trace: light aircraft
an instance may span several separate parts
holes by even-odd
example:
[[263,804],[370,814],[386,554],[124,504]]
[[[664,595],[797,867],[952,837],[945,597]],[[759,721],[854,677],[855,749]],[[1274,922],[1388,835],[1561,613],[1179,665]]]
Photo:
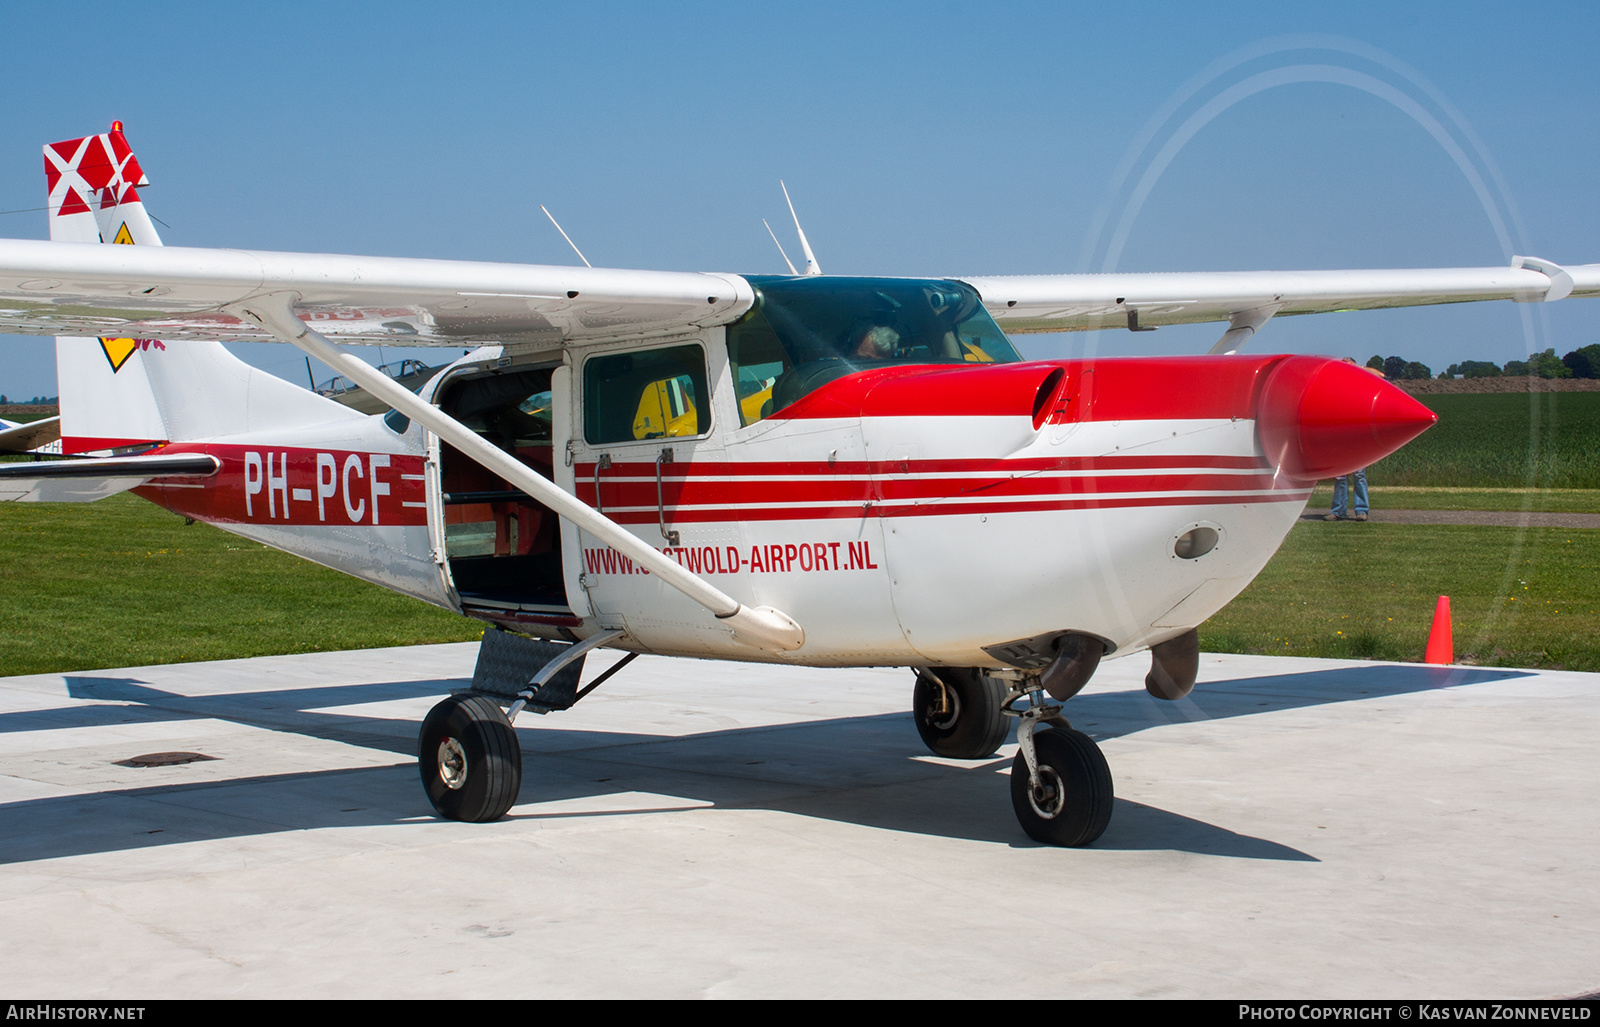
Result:
[[[990,757],[1019,721],[1010,795],[1022,828],[1038,841],[1087,845],[1107,827],[1114,795],[1101,751],[1060,712],[1105,657],[1151,652],[1147,689],[1163,700],[1186,696],[1197,678],[1197,626],[1235,597],[1269,560],[1303,509],[1315,481],[1372,464],[1434,423],[1434,414],[1376,375],[1333,359],[1238,352],[1273,316],[1494,299],[1534,302],[1600,294],[1600,269],[1522,257],[1502,268],[900,279],[683,273],[163,247],[138,192],[148,184],[117,123],[110,132],[45,146],[52,241],[0,240],[0,332],[57,335],[63,452],[128,455],[7,466],[0,487],[9,499],[91,499],[128,489],[169,509],[488,623],[471,690],[439,702],[422,724],[418,763],[427,795],[442,816],[471,821],[495,820],[515,804],[522,774],[514,717],[567,708],[600,682],[577,688],[582,659],[593,647],[772,664],[912,667],[914,723],[931,751],[956,760]],[[1006,333],[1227,322],[1212,353],[1183,358],[1023,362]],[[214,339],[277,340],[295,345],[382,402],[387,413],[365,414],[244,365]],[[467,347],[471,350],[411,392],[336,344]]]
[[13,453],[38,451],[59,441],[59,415],[31,422],[19,423],[0,418],[0,452]]

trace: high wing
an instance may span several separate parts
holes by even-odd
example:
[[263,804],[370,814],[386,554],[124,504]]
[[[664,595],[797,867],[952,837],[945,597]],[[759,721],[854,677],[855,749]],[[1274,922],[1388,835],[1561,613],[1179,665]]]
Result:
[[0,240],[0,333],[209,340],[218,338],[269,341],[276,338],[257,324],[228,312],[233,303],[275,295],[291,297],[298,315],[335,342],[389,345],[462,347],[486,343],[536,347],[589,338],[611,339],[656,335],[731,321],[748,308],[755,296],[747,282],[735,275],[597,269],[437,260],[9,240]]
[[[272,341],[276,336],[237,312],[244,301],[276,295],[290,301],[297,315],[335,343],[458,347],[490,342],[530,349],[572,341],[644,337],[727,323],[749,308],[754,294],[745,279],[732,274],[619,270],[419,259],[0,240],[0,333]],[[1225,321],[1231,326],[1214,352],[1230,352],[1271,316],[1490,300],[1534,302],[1600,294],[1600,264],[1564,267],[1532,258],[1519,258],[1516,265],[1500,268],[1222,272],[987,277],[967,277],[1003,329],[1023,333]]]
[[1565,267],[1537,258],[1517,256],[1509,267],[1491,268],[1155,273],[977,277],[962,279],[979,290],[992,316],[1010,333],[1055,332],[1125,327],[1137,330],[1165,325],[1228,321],[1231,326],[1211,352],[1232,352],[1272,316],[1508,299],[1520,302],[1548,302],[1572,296],[1600,296],[1600,264]]

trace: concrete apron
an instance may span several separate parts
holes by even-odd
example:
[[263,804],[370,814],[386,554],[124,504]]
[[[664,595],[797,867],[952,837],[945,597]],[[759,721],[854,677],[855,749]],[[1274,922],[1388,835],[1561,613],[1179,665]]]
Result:
[[[421,791],[413,756],[418,723],[437,698],[470,678],[476,646],[465,644],[0,679],[0,955],[0,991],[61,998],[449,996],[1384,997],[1553,997],[1600,990],[1599,675],[1207,655],[1192,698],[1163,704],[1142,692],[1145,658],[1109,661],[1066,714],[1101,742],[1116,781],[1117,809],[1106,835],[1090,849],[1062,850],[1032,844],[1015,823],[1006,786],[1014,744],[988,762],[938,760],[922,749],[909,715],[909,672],[810,670],[643,657],[568,713],[518,718],[525,773],[520,805],[494,825],[438,821]],[[128,758],[180,749],[216,759],[164,767],[121,767]],[[586,679],[616,658],[591,656]]]

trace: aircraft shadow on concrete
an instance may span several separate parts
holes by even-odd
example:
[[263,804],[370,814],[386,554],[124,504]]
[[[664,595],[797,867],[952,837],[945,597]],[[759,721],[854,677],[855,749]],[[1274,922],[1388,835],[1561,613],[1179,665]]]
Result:
[[360,684],[194,696],[165,691],[136,679],[81,676],[64,677],[69,697],[101,704],[0,713],[0,733],[207,719],[220,720],[414,756],[416,739],[396,736],[396,726],[405,722],[392,719],[312,712],[332,707],[438,696],[467,684],[459,678]]
[[[1010,810],[1006,759],[958,764],[928,759],[908,714],[886,714],[672,736],[581,730],[539,731],[535,717],[518,721],[525,761],[521,799],[510,820],[626,815],[698,808],[765,809],[883,829],[1028,846]],[[170,783],[0,804],[0,864],[291,830],[434,821],[411,763],[399,765]],[[414,757],[416,724],[412,721],[311,712],[335,706],[441,694],[463,681],[395,682],[186,697],[132,679],[72,677],[67,688],[72,697],[132,703],[0,714],[0,731],[19,731],[155,720],[210,718]],[[1174,723],[1220,719],[1526,676],[1518,671],[1375,665],[1203,683],[1190,699],[1164,704],[1140,692],[1087,693],[1065,708],[1075,725],[1102,740]],[[1095,847],[1120,850],[1176,850],[1239,858],[1310,861],[1313,855],[1152,806],[1118,799],[1111,826]],[[171,780],[184,774],[183,766],[140,771]],[[636,810],[633,793],[668,798]],[[607,795],[620,800],[615,808],[594,809]],[[582,809],[538,808],[553,802]]]
[[1131,691],[1083,694],[1065,705],[1066,714],[1077,727],[1100,741],[1166,725],[1214,720],[1450,688],[1533,676],[1531,671],[1420,665],[1373,664],[1288,674],[1209,681],[1202,680],[1187,698],[1174,702],[1155,700],[1143,692]]

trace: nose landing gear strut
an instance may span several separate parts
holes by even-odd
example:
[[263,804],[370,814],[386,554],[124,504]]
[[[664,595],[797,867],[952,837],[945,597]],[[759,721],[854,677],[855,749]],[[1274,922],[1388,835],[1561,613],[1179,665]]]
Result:
[[1092,674],[1103,646],[1092,638],[1068,654],[1068,672],[1051,675],[1050,670],[1060,670],[1061,659],[1044,672],[1034,670],[937,667],[919,668],[913,697],[914,717],[921,738],[934,754],[953,759],[983,759],[993,754],[1008,734],[1007,718],[1016,718],[1019,749],[1011,771],[1011,794],[1015,813],[1024,831],[1037,842],[1068,847],[1086,846],[1099,838],[1107,827],[1114,804],[1113,783],[1107,762],[1094,741],[1072,727],[1046,693],[1051,684],[1062,700],[1077,692]]
[[[1019,719],[1017,735],[1020,748],[1013,762],[1010,790],[1015,814],[1024,831],[1035,841],[1069,847],[1086,846],[1099,838],[1109,823],[1114,803],[1113,783],[1107,762],[1093,739],[1073,728],[1061,714],[1061,707],[1044,699],[1042,684],[1036,677],[1015,683],[1005,699],[1004,714]],[[1029,705],[1019,710],[1015,706],[1026,695]]]

